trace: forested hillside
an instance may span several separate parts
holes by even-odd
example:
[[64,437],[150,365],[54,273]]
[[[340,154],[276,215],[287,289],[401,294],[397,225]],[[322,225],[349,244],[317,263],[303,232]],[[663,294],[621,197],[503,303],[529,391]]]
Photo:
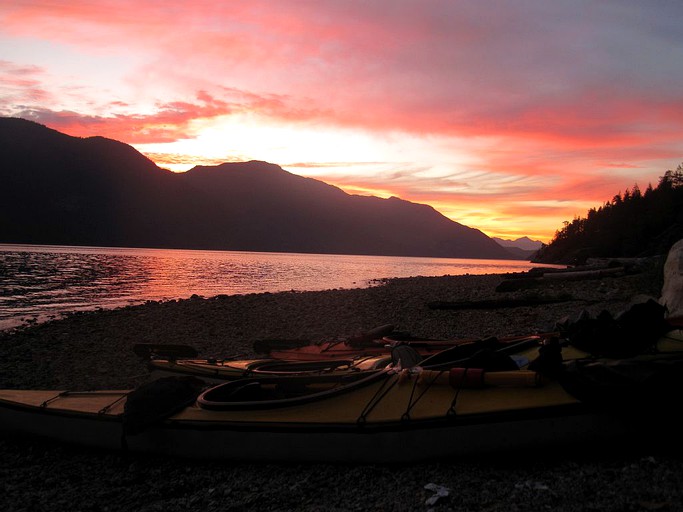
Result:
[[649,185],[643,193],[637,185],[619,194],[598,208],[589,210],[585,218],[579,217],[570,222],[565,221],[563,228],[557,231],[550,244],[541,248],[534,258],[535,262],[574,264],[583,264],[588,257],[631,257],[648,256],[666,253],[672,244],[683,237],[683,163],[674,171],[668,170],[660,179],[656,189]]

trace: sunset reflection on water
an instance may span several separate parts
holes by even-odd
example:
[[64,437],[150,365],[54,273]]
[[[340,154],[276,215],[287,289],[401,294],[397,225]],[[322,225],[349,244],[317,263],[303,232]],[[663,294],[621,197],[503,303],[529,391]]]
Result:
[[16,245],[0,245],[0,329],[21,324],[23,318],[45,319],[73,311],[111,308],[150,301],[188,298],[194,295],[209,297],[224,294],[239,294],[296,290],[303,291],[371,286],[375,280],[394,277],[431,276],[520,272],[535,266],[526,261],[339,255],[160,249],[110,248]]

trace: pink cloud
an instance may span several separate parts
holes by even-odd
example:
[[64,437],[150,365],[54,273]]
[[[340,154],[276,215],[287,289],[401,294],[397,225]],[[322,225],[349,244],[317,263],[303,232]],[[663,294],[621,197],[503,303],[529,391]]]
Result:
[[[264,96],[233,90],[229,90],[230,99],[219,99],[203,91],[199,91],[193,101],[184,101],[158,102],[153,113],[144,115],[128,114],[91,115],[70,111],[54,111],[44,108],[28,107],[15,110],[13,114],[43,123],[77,136],[87,136],[97,134],[132,144],[172,142],[197,135],[190,123],[199,119],[210,120],[237,113],[250,112],[288,120],[303,120],[312,118],[312,114],[305,109],[288,106],[285,100],[274,95]],[[130,105],[120,101],[110,103],[113,112],[124,106],[128,111]]]
[[[272,122],[361,129],[380,137],[391,134],[458,139],[459,149],[472,145],[477,157],[468,171],[497,177],[488,179],[462,178],[462,168],[438,182],[423,178],[415,171],[420,161],[401,173],[394,169],[372,179],[356,164],[359,174],[332,177],[351,189],[388,191],[408,199],[475,206],[483,198],[509,214],[536,200],[532,211],[562,209],[564,203],[542,203],[543,197],[566,199],[567,208],[594,201],[596,205],[632,184],[640,169],[643,179],[655,181],[663,161],[674,167],[683,151],[683,71],[673,64],[683,59],[683,38],[678,26],[683,7],[673,2],[653,8],[634,2],[599,2],[583,10],[569,4],[523,0],[510,4],[479,2],[400,2],[384,0],[354,4],[329,0],[222,2],[43,1],[7,2],[0,7],[0,36],[52,42],[67,46],[75,54],[96,55],[106,67],[110,55],[133,57],[108,96],[87,81],[89,69],[82,69],[82,81],[53,62],[49,74],[19,50],[0,63],[0,112],[6,115],[23,115],[75,135],[99,134],[136,144],[195,137],[195,126],[226,116],[250,113]],[[76,89],[83,100],[63,106],[56,100]]]
[[[120,48],[150,54],[146,67],[152,76],[166,76],[181,83],[183,91],[193,94],[202,88],[217,96],[216,88],[192,86],[193,81],[213,80],[226,87],[285,99],[291,105],[273,109],[273,115],[286,117],[296,115],[365,129],[480,136],[524,137],[556,143],[630,144],[642,138],[637,129],[644,118],[673,123],[681,119],[681,95],[673,95],[653,113],[653,101],[647,90],[618,83],[617,95],[611,86],[612,75],[596,77],[599,55],[574,53],[582,44],[569,38],[600,39],[598,21],[584,19],[567,9],[523,5],[513,10],[431,3],[422,5],[393,2],[390,9],[381,3],[350,7],[333,2],[261,2],[189,5],[184,2],[117,2],[116,10],[107,2],[78,1],[58,4],[34,2],[11,7],[3,19],[8,29],[25,33],[46,33],[52,38],[73,44],[92,43],[110,47],[113,35],[122,41]],[[525,10],[555,22],[551,27],[525,19]],[[142,67],[137,77],[128,77],[142,85],[146,73]],[[585,23],[578,29],[569,23],[577,19]],[[551,60],[558,55],[565,57],[567,64]],[[612,74],[625,71],[602,65]],[[302,112],[295,107],[303,102],[309,106]],[[577,75],[568,81],[572,69]]]
[[22,65],[2,60],[0,60],[0,96],[3,98],[0,102],[0,110],[6,105],[15,104],[24,104],[32,102],[42,102],[48,100],[50,95],[44,87],[42,83],[43,70],[37,66],[31,65]]

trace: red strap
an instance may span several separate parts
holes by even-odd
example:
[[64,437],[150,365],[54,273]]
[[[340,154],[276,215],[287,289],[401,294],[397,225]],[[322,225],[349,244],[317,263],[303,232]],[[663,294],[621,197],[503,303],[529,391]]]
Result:
[[472,368],[451,368],[449,374],[449,384],[455,388],[479,388],[484,387],[484,370]]

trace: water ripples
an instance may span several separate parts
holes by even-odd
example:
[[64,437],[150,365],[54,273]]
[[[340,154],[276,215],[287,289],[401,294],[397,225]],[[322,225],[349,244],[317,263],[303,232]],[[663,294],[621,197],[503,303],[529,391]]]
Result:
[[367,287],[375,280],[394,277],[430,276],[514,272],[528,270],[531,266],[530,262],[505,260],[478,260],[368,256],[175,250],[14,245],[0,245],[0,329],[11,328],[27,321],[41,321],[71,312],[101,308],[112,308],[151,301],[188,298],[194,294],[207,297],[223,294],[238,294],[295,290],[299,291]]

